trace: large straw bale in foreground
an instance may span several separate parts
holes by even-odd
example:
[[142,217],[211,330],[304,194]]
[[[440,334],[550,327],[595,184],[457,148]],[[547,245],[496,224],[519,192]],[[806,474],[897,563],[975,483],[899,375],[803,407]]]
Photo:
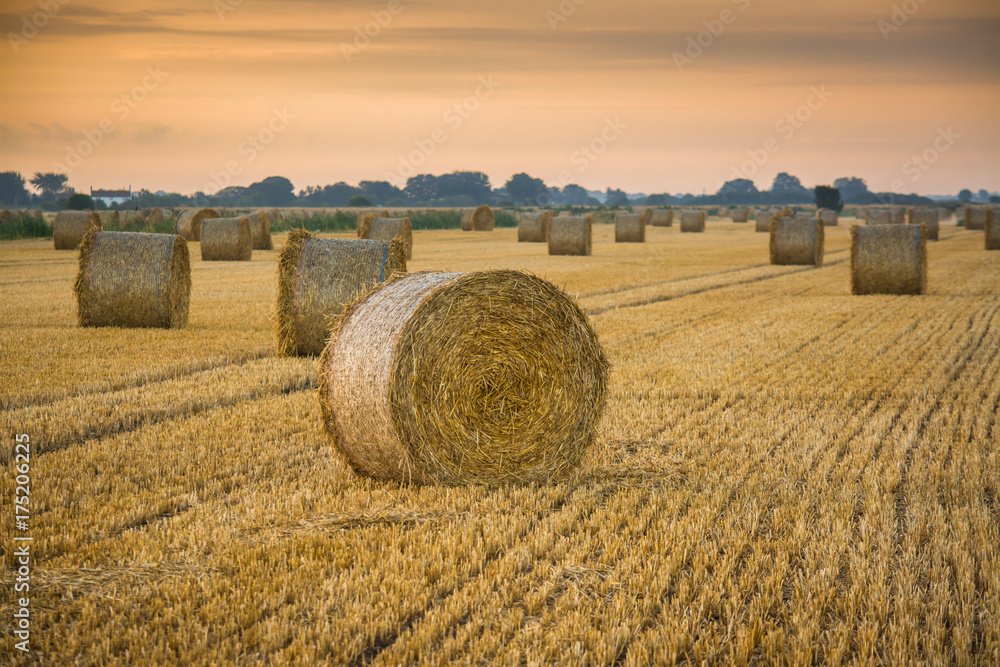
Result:
[[389,282],[352,305],[335,326],[320,363],[319,392],[326,431],[336,447],[358,473],[380,479],[419,483],[456,484],[545,483],[567,477],[593,444],[605,400],[608,365],[593,328],[576,303],[548,281],[518,271],[491,271],[472,273],[418,273]]
[[553,219],[550,226],[548,242],[548,255],[576,255],[583,256],[592,254],[592,226],[590,215],[584,217],[570,216],[560,216]]
[[102,229],[101,217],[94,211],[60,211],[56,216],[53,225],[53,234],[54,246],[56,250],[71,250],[77,248],[91,228]]
[[548,238],[549,229],[553,215],[552,211],[529,212],[520,213],[518,223],[518,242],[546,242]]
[[282,356],[320,355],[327,342],[333,319],[339,317],[347,306],[381,282],[396,274],[406,274],[405,250],[402,240],[384,241],[341,239],[317,239],[304,229],[291,230],[279,257],[279,283],[277,307],[278,353]]
[[824,227],[816,217],[805,218],[777,215],[772,219],[770,233],[770,262],[774,265],[811,265],[819,267],[823,265],[825,236]]
[[852,293],[856,295],[869,294],[922,294],[926,292],[927,274],[926,231],[923,225],[894,225],[856,226],[851,228],[851,271]]
[[964,209],[964,225],[967,230],[984,230],[985,226],[987,209],[978,207],[966,206]]
[[252,212],[249,216],[251,226],[252,246],[253,250],[273,250],[273,242],[270,227],[270,216],[263,209]]
[[671,209],[658,209],[653,211],[653,214],[651,220],[651,225],[655,227],[672,227],[674,219],[674,211]]
[[730,215],[732,222],[737,223],[749,223],[750,209],[746,207],[740,207],[736,208],[731,208]]
[[915,225],[923,224],[925,228],[927,240],[937,241],[939,238],[940,218],[938,209],[934,208],[915,208],[908,211],[908,224]]
[[161,328],[181,328],[187,325],[191,282],[188,248],[185,240],[176,235],[135,232],[108,232],[92,229],[86,236],[80,247],[78,275],[74,286],[79,326],[107,326]]
[[645,242],[645,220],[641,214],[624,214],[620,213],[615,216],[615,239],[616,243],[627,242]]
[[683,233],[697,233],[705,231],[706,213],[704,209],[688,209],[681,212],[680,231]]
[[816,216],[823,226],[827,227],[838,226],[839,220],[838,212],[830,209],[822,208],[817,211]]
[[465,231],[493,231],[495,226],[495,218],[492,209],[486,205],[481,205],[473,210],[464,212],[461,219],[461,228]]
[[985,233],[985,250],[1000,250],[1000,215],[996,209],[991,209],[986,211],[986,218],[984,227]]
[[409,218],[378,218],[367,228],[365,238],[374,240],[389,241],[398,238],[402,242],[407,260],[412,259],[412,251],[413,245],[411,224]]
[[210,218],[203,221],[201,227],[201,252],[203,261],[250,261],[252,257],[252,236],[250,220],[248,216],[229,218]]
[[189,241],[200,241],[202,237],[202,224],[205,219],[213,218],[217,219],[222,217],[216,210],[208,208],[191,208],[183,211],[179,214],[175,223],[175,233],[183,237]]

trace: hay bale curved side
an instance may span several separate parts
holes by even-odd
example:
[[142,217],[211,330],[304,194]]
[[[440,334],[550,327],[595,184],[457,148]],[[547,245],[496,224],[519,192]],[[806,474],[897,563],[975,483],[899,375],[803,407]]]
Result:
[[206,208],[191,208],[183,211],[178,215],[175,224],[175,233],[190,241],[200,241],[202,233],[202,225],[204,220],[211,218],[218,219],[222,217],[216,209]]
[[984,227],[985,233],[985,250],[1000,250],[1000,216],[996,209],[990,209],[986,211]]
[[401,240],[385,241],[342,239],[318,239],[304,229],[291,230],[279,256],[278,272],[277,326],[278,352],[280,356],[320,355],[328,340],[333,320],[341,316],[347,305],[393,275],[406,273],[405,249]]
[[645,242],[645,220],[642,214],[624,214],[620,213],[615,215],[615,239],[616,243],[627,242]]
[[270,227],[270,216],[262,209],[251,213],[248,215],[251,225],[252,249],[257,250],[273,250],[273,242]]
[[703,209],[688,209],[681,212],[680,229],[681,233],[700,233],[705,231],[706,213]]
[[182,328],[187,325],[191,285],[190,260],[186,241],[178,235],[104,231],[95,228],[88,232],[80,247],[79,267],[74,289],[76,299],[78,324],[82,327],[112,326],[150,328]]
[[776,216],[772,219],[770,233],[770,264],[775,265],[811,265],[819,267],[823,265],[825,237],[824,227],[818,219],[783,216]]
[[673,227],[674,213],[672,209],[658,209],[653,211],[651,221],[651,225],[655,227]]
[[547,240],[550,226],[553,215],[552,211],[542,211],[533,213],[523,212],[519,214],[518,225],[518,242],[546,242]]
[[593,328],[578,305],[551,283],[518,271],[489,271],[476,273],[419,273],[391,281],[352,305],[335,327],[320,362],[319,395],[326,430],[334,445],[356,471],[379,479],[454,485],[547,482],[567,476],[593,445],[605,401],[608,365]]
[[937,208],[916,208],[908,210],[908,224],[915,225],[924,224],[926,232],[926,239],[930,241],[935,241],[939,240],[940,221],[940,214]]
[[203,261],[250,261],[252,257],[252,237],[250,220],[248,216],[229,218],[209,218],[202,221],[201,228],[201,253]]
[[368,235],[366,238],[374,240],[389,241],[398,238],[403,244],[407,260],[412,259],[412,250],[413,246],[412,233],[412,227],[409,218],[378,218],[372,224]]
[[472,210],[464,212],[461,219],[461,227],[463,231],[493,231],[495,226],[495,218],[492,209],[487,205],[481,205]]
[[591,255],[592,249],[592,227],[590,215],[584,217],[572,216],[561,216],[551,219],[548,242],[548,255],[571,255],[584,256]]
[[100,217],[95,211],[61,211],[56,215],[53,225],[53,233],[54,249],[59,250],[73,250],[79,246],[91,228],[102,230],[102,225]]
[[733,223],[748,223],[751,209],[746,207],[731,208],[730,216]]
[[914,295],[926,293],[927,273],[926,231],[923,225],[879,225],[875,226],[856,226],[851,228],[851,293],[857,295],[872,294],[907,294]]

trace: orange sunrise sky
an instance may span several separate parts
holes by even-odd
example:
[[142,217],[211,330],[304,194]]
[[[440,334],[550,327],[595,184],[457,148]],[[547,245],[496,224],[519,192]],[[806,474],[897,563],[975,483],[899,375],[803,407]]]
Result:
[[473,0],[286,1],[266,0],[182,0],[178,2],[40,0],[3,3],[0,111],[0,170],[17,170],[29,180],[34,172],[67,171],[75,189],[126,187],[193,193],[281,174],[296,187],[407,176],[404,161],[419,174],[474,170],[487,172],[495,188],[521,170],[552,184],[655,193],[715,192],[724,181],[744,175],[766,190],[777,172],[789,171],[809,187],[847,176],[864,177],[872,190],[954,195],[962,188],[1000,190],[1000,3],[996,0],[717,0],[571,0],[480,2]]

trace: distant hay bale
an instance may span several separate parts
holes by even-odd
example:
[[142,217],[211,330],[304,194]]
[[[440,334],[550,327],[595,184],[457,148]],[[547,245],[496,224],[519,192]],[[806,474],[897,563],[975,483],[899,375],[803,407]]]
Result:
[[548,483],[566,478],[596,441],[596,430],[605,403],[608,363],[589,320],[576,303],[554,285],[538,277],[515,271],[487,271],[474,273],[419,273],[392,280],[351,305],[334,328],[320,362],[319,393],[325,429],[333,444],[357,473],[379,479],[421,484],[471,484]]
[[681,212],[680,231],[683,233],[699,233],[705,231],[706,213],[704,209],[688,209]]
[[645,242],[645,220],[643,214],[624,214],[620,213],[615,216],[615,243],[630,242],[640,243]]
[[132,231],[141,231],[148,229],[148,224],[145,218],[141,212],[136,210],[120,211],[120,226],[123,230]]
[[153,207],[155,208],[150,209],[147,216],[147,222],[151,225],[164,221],[164,214],[162,209],[158,207]]
[[366,213],[359,216],[356,231],[358,237],[364,239],[369,237],[372,225],[377,218],[374,213]]
[[852,293],[856,295],[871,294],[926,294],[927,273],[926,232],[922,225],[893,225],[857,226],[851,228],[851,275]]
[[773,217],[782,211],[779,209],[766,210],[760,209],[755,212],[755,231],[770,233],[770,224]]
[[248,216],[227,218],[208,218],[203,220],[201,226],[201,253],[203,261],[251,261],[252,255],[253,243],[250,220]]
[[74,288],[79,327],[110,326],[152,328],[182,328],[187,325],[191,282],[190,264],[187,243],[178,235],[104,231],[94,228],[86,236],[80,246],[79,269]]
[[551,222],[553,215],[553,211],[538,211],[540,212],[530,213],[524,212],[519,215],[518,226],[518,242],[534,242],[539,243],[547,241]]
[[401,240],[385,241],[342,239],[316,239],[306,230],[297,229],[290,231],[279,257],[279,283],[277,309],[278,353],[282,356],[320,355],[327,342],[333,319],[339,317],[348,305],[380,283],[397,273],[406,274],[405,250]]
[[481,231],[486,232],[493,231],[495,226],[495,218],[492,209],[486,205],[481,205],[473,210],[464,212],[461,219],[461,227],[463,231]]
[[398,238],[403,244],[407,260],[412,259],[413,245],[411,221],[407,218],[379,218],[373,221],[365,238],[374,240],[389,241]]
[[270,218],[264,210],[257,210],[249,214],[251,227],[252,247],[255,250],[273,250],[273,242],[270,229]]
[[591,217],[588,215],[583,217],[573,216],[560,216],[552,219],[549,230],[548,245],[548,255],[568,255],[587,256],[592,254],[592,226]]
[[770,233],[770,261],[772,265],[810,265],[818,267],[823,265],[825,237],[824,227],[816,217],[805,217],[777,215],[772,219]]
[[727,217],[731,215],[731,209],[728,207],[719,207],[718,212],[718,217]]
[[987,209],[978,207],[966,206],[964,209],[964,225],[967,230],[984,230],[985,226]]
[[939,222],[944,222],[951,218],[952,214],[951,210],[945,207],[938,207],[939,218]]
[[640,212],[640,214],[644,228],[651,225],[654,212],[652,208],[647,207]]
[[986,210],[984,227],[985,233],[985,250],[1000,250],[1000,213],[995,209]]
[[930,241],[937,241],[939,238],[940,221],[938,209],[934,208],[913,208],[908,211],[908,224],[915,225],[923,224],[926,232],[926,239]]
[[839,218],[838,212],[830,209],[822,208],[817,211],[817,219],[819,219],[823,226],[829,227],[838,226]]
[[200,241],[202,237],[202,225],[204,220],[210,218],[220,219],[221,215],[215,210],[210,208],[192,208],[183,210],[178,216],[175,225],[175,233],[190,241]]
[[102,225],[102,228],[115,227],[120,226],[121,221],[121,217],[118,210],[104,210],[97,212],[100,217]]
[[746,207],[731,208],[730,214],[732,222],[737,223],[749,223],[750,209]]
[[658,209],[653,211],[651,222],[651,225],[655,227],[673,227],[674,213],[672,209]]
[[102,229],[101,217],[94,211],[60,211],[55,218],[53,226],[53,234],[54,246],[56,250],[72,250],[77,248],[91,228]]
[[880,208],[868,208],[866,214],[866,225],[883,225],[898,224],[895,219],[894,213],[890,209]]

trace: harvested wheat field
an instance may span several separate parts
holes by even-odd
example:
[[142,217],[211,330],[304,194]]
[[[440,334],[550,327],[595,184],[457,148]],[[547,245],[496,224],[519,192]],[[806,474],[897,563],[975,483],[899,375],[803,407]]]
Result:
[[[642,244],[615,243],[614,225],[594,224],[590,256],[552,256],[539,244],[519,243],[514,227],[482,235],[451,231],[413,231],[419,251],[408,272],[513,269],[531,272],[565,292],[585,313],[609,362],[603,416],[579,466],[557,482],[490,485],[418,485],[359,477],[326,437],[317,386],[317,359],[277,357],[274,324],[281,233],[246,263],[206,262],[190,241],[191,289],[187,328],[78,328],[73,290],[78,253],[53,251],[51,240],[0,242],[3,463],[3,535],[30,536],[31,655],[13,650],[15,559],[7,540],[2,579],[3,653],[15,664],[451,664],[999,664],[1000,653],[1000,253],[985,251],[982,233],[942,224],[939,242],[927,245],[927,290],[921,296],[851,295],[850,217],[826,229],[823,266],[770,265],[769,238],[742,224],[713,220],[701,234],[651,225]],[[30,437],[30,517],[18,531],[13,510],[15,432]],[[481,386],[483,418],[504,418],[503,391]],[[356,238],[353,231],[322,238]]]

